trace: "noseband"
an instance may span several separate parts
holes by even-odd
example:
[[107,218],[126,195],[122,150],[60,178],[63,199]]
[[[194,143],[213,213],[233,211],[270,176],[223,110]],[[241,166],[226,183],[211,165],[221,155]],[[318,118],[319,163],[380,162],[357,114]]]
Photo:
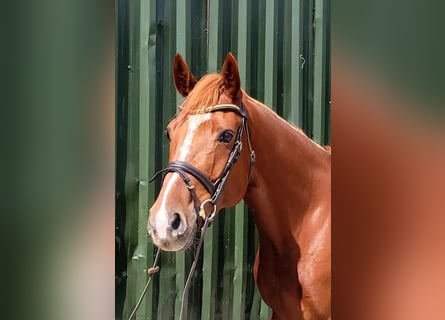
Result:
[[[209,219],[212,221],[216,212],[216,201],[220,198],[221,193],[234,164],[236,163],[241,153],[243,144],[242,139],[243,132],[245,129],[250,155],[250,160],[249,175],[250,177],[251,168],[255,160],[255,153],[252,149],[247,122],[247,115],[241,102],[241,107],[231,104],[220,104],[204,109],[203,113],[208,113],[220,111],[229,111],[234,112],[242,117],[242,123],[237,132],[235,141],[232,149],[225,166],[220,176],[213,182],[200,170],[187,162],[177,160],[170,162],[167,166],[156,173],[150,180],[151,183],[159,174],[164,173],[164,177],[169,172],[176,172],[181,177],[189,191],[194,204],[195,212],[198,220],[200,216],[204,220]],[[210,195],[210,198],[200,203],[189,175],[193,176],[203,185]],[[212,211],[207,219],[205,211],[205,206],[209,203],[212,207]]]

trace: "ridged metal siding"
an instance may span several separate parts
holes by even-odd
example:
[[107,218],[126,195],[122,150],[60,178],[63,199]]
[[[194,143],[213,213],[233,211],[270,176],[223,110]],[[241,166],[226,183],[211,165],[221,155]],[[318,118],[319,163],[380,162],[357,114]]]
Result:
[[[228,51],[232,51],[238,60],[243,88],[252,96],[265,103],[290,122],[301,128],[318,142],[328,144],[330,140],[329,29],[329,0],[276,1],[258,0],[185,0],[181,1],[119,0],[117,4],[117,62],[116,151],[117,163],[116,186],[116,319],[127,319],[146,281],[146,268],[152,264],[154,251],[146,231],[147,213],[160,188],[160,182],[149,184],[148,180],[152,173],[166,165],[168,156],[168,143],[164,131],[169,119],[175,114],[177,105],[181,98],[176,94],[172,79],[172,60],[176,52],[181,53],[197,78],[209,72],[218,72]],[[186,319],[270,319],[271,311],[262,301],[253,281],[252,270],[255,257],[257,238],[254,225],[243,203],[220,213],[206,236],[202,256],[190,292]],[[177,253],[162,252],[159,272],[155,277],[137,314],[137,319],[178,319],[183,288],[193,256],[191,250]]]

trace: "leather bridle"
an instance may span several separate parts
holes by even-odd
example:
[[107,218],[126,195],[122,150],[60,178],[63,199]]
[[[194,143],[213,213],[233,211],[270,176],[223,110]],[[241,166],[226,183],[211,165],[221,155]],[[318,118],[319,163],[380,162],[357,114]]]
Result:
[[[255,161],[255,153],[252,149],[247,121],[247,115],[243,104],[241,102],[241,107],[231,104],[220,104],[206,108],[199,113],[210,113],[220,111],[229,111],[234,112],[242,117],[242,123],[238,129],[233,147],[223,170],[219,177],[213,182],[200,170],[187,162],[176,160],[169,163],[165,168],[158,171],[150,180],[151,183],[159,174],[164,173],[164,177],[169,172],[176,172],[181,177],[189,191],[194,204],[194,208],[198,221],[201,217],[204,221],[207,219],[213,220],[216,213],[216,203],[220,197],[225,184],[234,165],[237,161],[241,153],[243,144],[242,137],[245,130],[250,154],[250,160],[249,175],[250,177],[251,168]],[[193,184],[189,176],[190,175],[197,179],[205,188],[210,195],[209,198],[200,203]],[[206,216],[205,207],[208,203],[212,206],[212,210],[209,216]]]

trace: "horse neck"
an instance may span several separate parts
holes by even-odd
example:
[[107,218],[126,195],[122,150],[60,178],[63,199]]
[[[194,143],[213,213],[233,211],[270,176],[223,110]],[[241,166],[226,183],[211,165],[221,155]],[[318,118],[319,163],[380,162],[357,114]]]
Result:
[[321,147],[309,139],[302,131],[291,126],[268,108],[254,99],[248,96],[243,99],[249,118],[248,123],[253,149],[256,154],[256,161],[252,168],[252,173],[244,199],[251,210],[260,235],[260,239],[272,241],[275,248],[287,249],[289,244],[294,237],[296,231],[307,214],[320,206],[321,198],[329,192],[330,184],[330,155]]

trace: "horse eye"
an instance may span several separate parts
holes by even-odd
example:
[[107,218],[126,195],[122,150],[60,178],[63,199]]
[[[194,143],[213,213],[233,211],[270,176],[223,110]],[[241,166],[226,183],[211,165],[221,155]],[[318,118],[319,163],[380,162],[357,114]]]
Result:
[[166,135],[168,140],[170,141],[171,140],[170,137],[169,130],[166,130]]
[[220,136],[219,141],[225,143],[229,143],[231,140],[233,136],[233,134],[229,131],[227,130],[223,132]]

